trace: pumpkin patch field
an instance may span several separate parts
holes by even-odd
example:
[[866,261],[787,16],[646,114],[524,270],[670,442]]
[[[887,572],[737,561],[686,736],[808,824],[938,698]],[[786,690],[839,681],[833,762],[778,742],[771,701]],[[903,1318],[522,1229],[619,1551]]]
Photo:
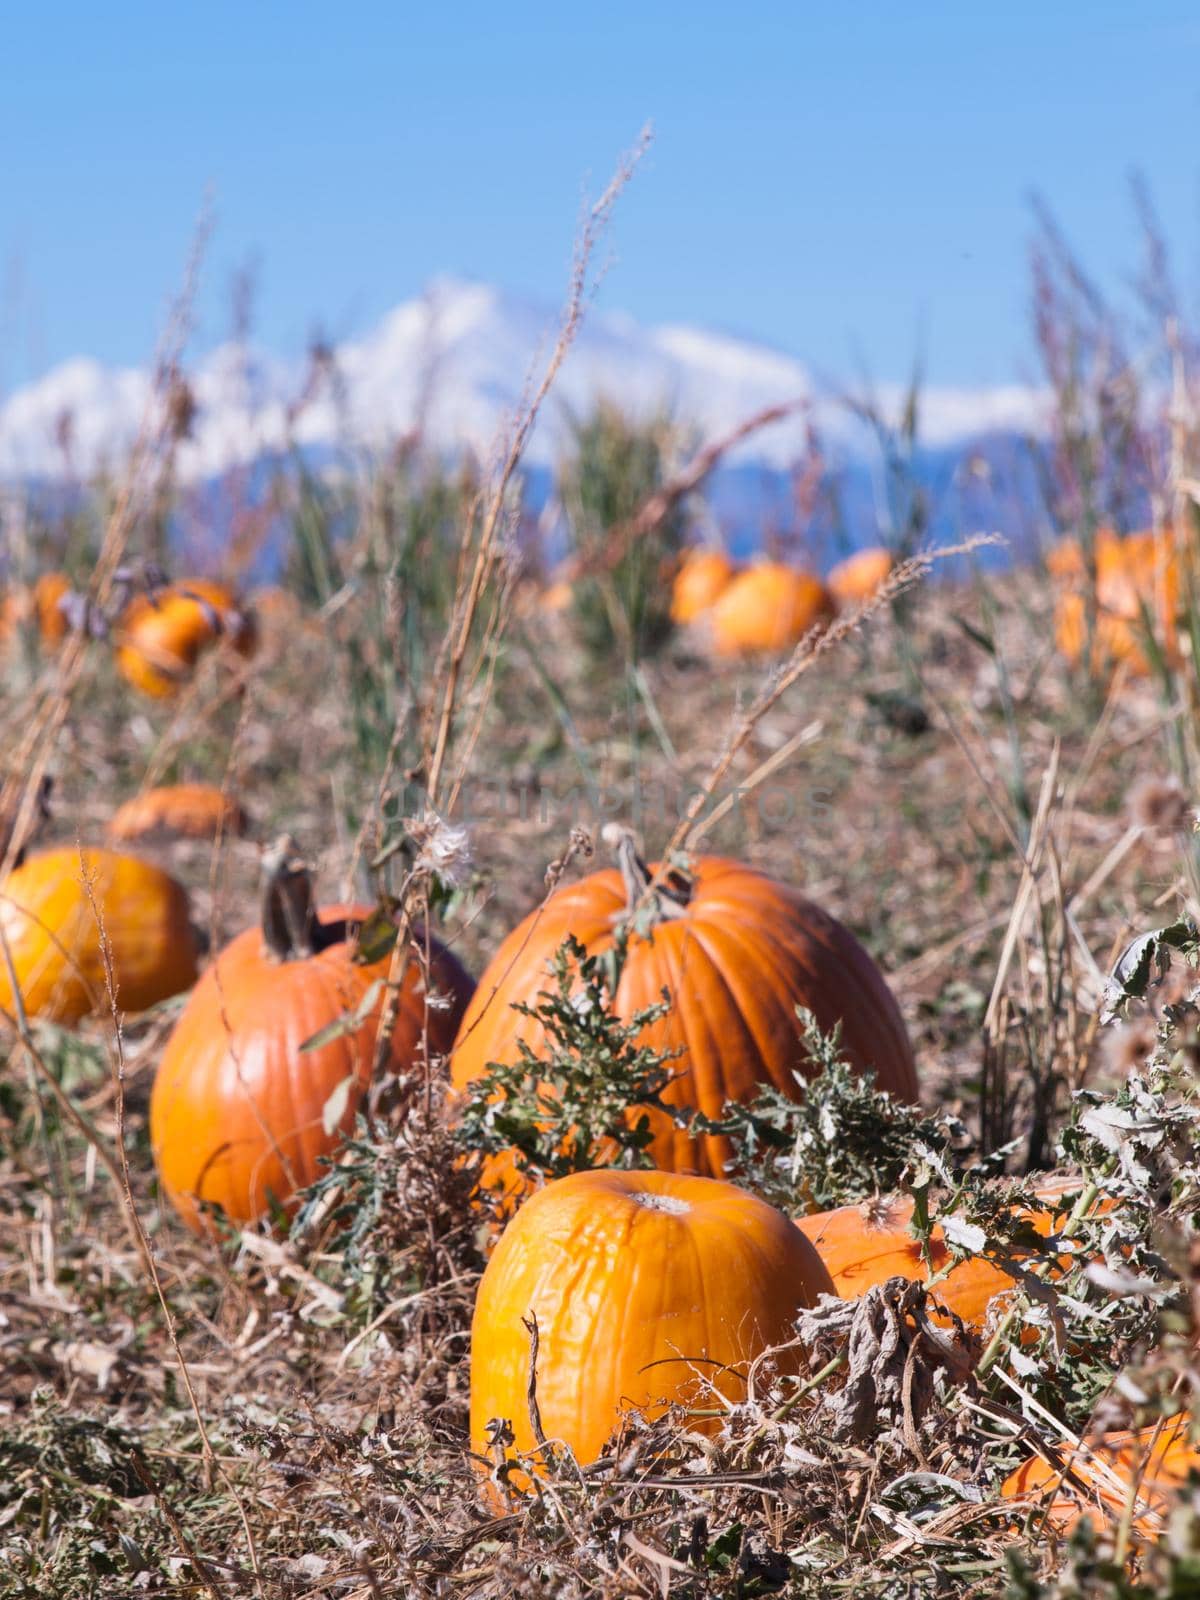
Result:
[[329,1600],[469,1596],[997,1596],[1041,1600],[1198,1593],[1200,1553],[1200,533],[1194,436],[1148,387],[1126,421],[1161,472],[1132,518],[1112,461],[1089,488],[1112,505],[1050,494],[1039,541],[1002,552],[985,520],[938,540],[892,435],[890,488],[909,509],[831,543],[813,518],[735,538],[705,491],[721,447],[607,401],[575,419],[555,472],[556,522],[530,499],[527,413],[487,461],[445,460],[410,439],[319,472],[285,452],[268,489],[231,474],[226,525],[176,489],[180,371],[171,369],[146,459],[29,520],[0,573],[0,1596]]

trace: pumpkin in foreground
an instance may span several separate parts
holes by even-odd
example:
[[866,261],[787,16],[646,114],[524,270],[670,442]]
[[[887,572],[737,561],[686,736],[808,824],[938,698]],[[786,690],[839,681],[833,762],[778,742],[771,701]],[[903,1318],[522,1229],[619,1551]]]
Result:
[[[122,1012],[139,1012],[190,987],[197,974],[197,946],[186,892],[176,880],[146,861],[107,849],[70,847],[35,853],[9,874],[0,888],[0,926],[26,1014],[73,1026],[84,1016],[108,1011],[109,1001],[99,922],[109,943],[118,1006]],[[16,1006],[7,961],[0,961],[0,1008],[13,1015]]]
[[[472,1451],[491,1461],[490,1424],[498,1418],[511,1423],[517,1451],[530,1452],[537,1444],[528,1404],[532,1318],[537,1328],[536,1398],[544,1435],[568,1446],[581,1464],[596,1460],[625,1412],[635,1409],[653,1417],[671,1403],[712,1405],[711,1389],[734,1402],[745,1398],[748,1368],[764,1351],[793,1342],[796,1314],[833,1287],[816,1253],[790,1221],[767,1203],[727,1182],[653,1172],[608,1170],[580,1173],[555,1181],[532,1197],[510,1221],[491,1256],[479,1286],[472,1325],[470,1419]],[[793,1345],[777,1357],[783,1371],[797,1371],[802,1353]],[[719,1424],[697,1419],[696,1426],[710,1430]]]
[[724,551],[716,549],[697,549],[687,555],[674,579],[672,587],[671,618],[676,624],[686,625],[707,612],[733,579],[737,569]]
[[[841,1022],[844,1054],[856,1068],[873,1068],[879,1087],[910,1103],[919,1097],[912,1049],[898,1007],[874,961],[843,925],[797,892],[732,859],[699,857],[690,874],[673,873],[642,909],[638,931],[630,927],[627,955],[614,1000],[615,1013],[624,1020],[668,994],[671,1010],[642,1033],[640,1041],[658,1050],[681,1052],[666,1064],[673,1075],[662,1100],[719,1118],[728,1101],[749,1101],[768,1082],[795,1099],[803,1092],[795,1074],[811,1070],[801,1041],[796,1006],[808,1007],[826,1032]],[[548,986],[548,965],[568,934],[595,956],[612,948],[618,925],[644,897],[648,874],[627,831],[618,830],[619,870],[602,871],[558,890],[507,937],[483,976],[462,1022],[451,1063],[453,1084],[460,1091],[487,1072],[489,1063],[516,1063],[522,1039],[537,1053],[546,1040],[540,1024],[513,1009],[515,1002],[533,1003]],[[659,1169],[722,1176],[733,1153],[727,1138],[709,1133],[695,1140],[659,1108],[649,1108],[652,1160]],[[492,1188],[515,1183],[511,1166],[498,1161],[485,1179]]]
[[[372,1001],[368,991],[388,973],[390,957],[373,964],[356,963],[354,933],[366,909],[340,906],[314,910],[308,878],[286,838],[265,854],[266,880],[262,926],[240,934],[205,972],[176,1023],[158,1068],[150,1104],[150,1139],[163,1188],[185,1222],[197,1233],[206,1229],[204,1206],[219,1207],[233,1222],[248,1223],[268,1214],[274,1204],[290,1215],[297,1207],[297,1192],[320,1177],[322,1158],[332,1154],[351,1127],[370,1078],[384,999],[382,981]],[[389,1058],[390,1070],[404,1073],[421,1058],[427,1040],[431,1054],[448,1051],[472,982],[453,955],[433,941],[431,975],[442,1004],[429,1007],[416,956],[409,962]],[[338,1019],[362,1012],[358,1025],[307,1052],[299,1047]]]
[[[930,1242],[931,1269],[923,1259],[919,1243],[909,1230],[914,1208],[912,1196],[896,1195],[797,1218],[796,1223],[816,1249],[831,1275],[839,1297],[854,1300],[894,1276],[924,1282],[948,1265],[951,1255],[940,1227],[934,1227]],[[982,1328],[992,1298],[1015,1287],[1013,1278],[985,1259],[970,1258],[960,1262],[931,1291],[938,1304],[975,1328]],[[1034,1227],[1044,1237],[1066,1220],[1063,1212],[1050,1208],[1029,1215]],[[1077,1180],[1049,1179],[1037,1191],[1049,1203],[1079,1184]]]
[[1098,1442],[1086,1441],[1077,1453],[1063,1447],[1072,1477],[1078,1481],[1078,1487],[1040,1457],[1029,1458],[1006,1479],[1002,1492],[1006,1499],[1032,1499],[1044,1507],[1047,1524],[1061,1534],[1068,1534],[1085,1514],[1098,1522],[1118,1522],[1124,1514],[1134,1482],[1138,1483],[1131,1527],[1138,1536],[1151,1542],[1165,1530],[1173,1500],[1192,1472],[1200,1471],[1200,1452],[1191,1444],[1187,1414],[1181,1414],[1162,1424],[1137,1431],[1110,1433]]
[[153,595],[136,595],[125,608],[118,628],[116,658],[118,669],[131,685],[155,699],[175,695],[191,677],[203,652],[224,638],[243,657],[253,656],[257,643],[257,630],[253,614],[244,610],[230,588],[210,580],[188,579],[171,585]]
[[745,570],[724,588],[708,613],[716,652],[722,656],[751,656],[759,654],[780,654],[791,650],[807,632],[833,615],[834,605],[828,590],[814,575],[776,563],[761,563]]
[[184,783],[157,787],[136,795],[119,807],[110,820],[108,830],[113,839],[130,839],[159,834],[211,840],[221,833],[240,836],[246,830],[246,817],[239,804],[215,785],[200,783]]

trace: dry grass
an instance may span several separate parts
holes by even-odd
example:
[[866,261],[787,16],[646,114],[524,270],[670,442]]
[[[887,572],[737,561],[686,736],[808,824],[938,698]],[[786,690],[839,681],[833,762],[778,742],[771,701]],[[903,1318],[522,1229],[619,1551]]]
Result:
[[[913,1032],[926,1104],[969,1129],[977,1178],[932,1171],[946,1209],[982,1219],[1005,1248],[1002,1205],[977,1175],[1051,1165],[1062,1139],[1088,1176],[1056,1250],[1096,1228],[1095,1203],[1112,1193],[1134,1221],[1109,1247],[1118,1266],[1160,1271],[1166,1294],[1114,1293],[1111,1331],[1049,1323],[1049,1255],[1021,1279],[1042,1329],[1035,1359],[1011,1353],[1019,1305],[1003,1308],[985,1338],[929,1320],[923,1290],[894,1283],[857,1305],[825,1305],[802,1324],[810,1377],[797,1389],[764,1361],[716,1435],[693,1431],[694,1415],[631,1423],[604,1461],[582,1470],[560,1453],[533,1493],[485,1501],[466,1440],[470,1313],[483,1247],[436,1071],[403,1100],[404,1114],[349,1150],[320,1202],[287,1240],[252,1230],[216,1244],[186,1235],[158,1196],[146,1128],[150,1084],[177,1001],[144,1018],[98,1017],[74,1035],[15,1015],[0,1049],[0,1596],[141,1594],[364,1599],[386,1595],[930,1595],[1099,1596],[1177,1565],[1194,1522],[1150,1550],[1131,1539],[1135,1502],[1097,1549],[1048,1539],[1035,1510],[996,1502],[1004,1472],[1035,1448],[1066,1474],[1091,1415],[1122,1421],[1192,1399],[1192,1224],[1200,1183],[1186,1156],[1191,1100],[1145,1089],[1174,1165],[1137,1182],[1089,1145],[1073,1119],[1083,1091],[1112,1096],[1155,1048],[1157,1016],[1172,1002],[1178,1073],[1192,1072],[1194,1017],[1178,979],[1142,1016],[1102,1033],[1095,1019],[1105,976],[1132,934],[1164,923],[1193,893],[1188,777],[1172,753],[1186,697],[1131,678],[1098,697],[1050,652],[1049,594],[1035,573],[915,587],[930,562],[914,554],[875,605],[808,640],[775,673],[711,662],[699,637],[676,636],[654,657],[598,662],[563,616],[516,617],[513,489],[528,432],[586,306],[592,250],[632,163],[588,216],[558,342],[488,473],[455,496],[451,542],[423,531],[403,565],[387,482],[360,487],[356,543],[305,547],[324,583],[246,666],[217,650],[173,706],[140,703],[115,674],[107,644],[78,635],[30,682],[11,653],[0,708],[11,741],[5,814],[32,816],[45,772],[56,780],[49,841],[97,843],[116,804],[152,780],[198,777],[221,783],[249,812],[252,837],[152,847],[187,888],[214,947],[255,918],[260,843],[288,831],[316,864],[323,897],[390,893],[400,928],[390,978],[397,987],[413,954],[405,931],[430,916],[475,973],[514,923],[586,860],[604,822],[630,823],[652,857],[697,845],[754,862],[830,907],[861,937],[888,974]],[[94,600],[144,534],[171,464],[171,406],[162,407],[100,541]],[[613,547],[678,503],[712,465],[702,454],[614,535]],[[412,599],[437,558],[454,574],[445,603]],[[163,396],[180,382],[176,334],[161,361]]]
[[[120,1586],[144,1563],[146,1592],[244,1594],[502,1593],[543,1582],[547,1593],[754,1593],[749,1577],[783,1548],[803,1553],[790,1593],[835,1580],[958,1584],[958,1592],[996,1593],[1007,1521],[988,1509],[982,1443],[960,1415],[887,1463],[868,1440],[839,1445],[816,1415],[773,1427],[751,1407],[718,1448],[673,1436],[666,1467],[614,1467],[494,1518],[478,1503],[465,1450],[466,1335],[477,1256],[471,1231],[429,1175],[447,1168],[437,1120],[411,1125],[389,1212],[393,1275],[387,1301],[363,1320],[351,1271],[333,1242],[279,1244],[254,1234],[223,1252],[185,1237],[156,1197],[144,1126],[148,1090],[166,1021],[126,1024],[121,1092],[104,1064],[117,1039],[110,1025],[86,1025],[93,1054],[70,1070],[65,1040],[39,1033],[38,1051],[55,1083],[62,1075],[95,1136],[91,1144],[31,1091],[14,1053],[0,1176],[9,1217],[1,1292],[5,1470],[25,1497],[7,1528],[11,1593],[86,1593],[93,1535]],[[996,1085],[980,1086],[981,1024],[993,989],[987,1048],[1006,1052],[1003,1129],[1027,1136],[1035,1093],[1052,1086],[1051,1122],[1062,1116],[1066,1084],[1104,1084],[1115,1064],[1097,1053],[1078,992],[1133,930],[1155,922],[1180,868],[1171,834],[1142,827],[1127,846],[1126,795],[1146,772],[1150,692],[1133,685],[1111,709],[1103,755],[1060,667],[1043,668],[1039,618],[1026,616],[1020,578],[993,586],[1007,661],[1022,698],[1027,780],[1048,795],[1021,855],[982,791],[975,768],[996,759],[1001,725],[989,663],[950,620],[969,597],[934,591],[922,604],[917,645],[941,713],[917,738],[891,727],[866,698],[903,679],[888,621],[875,625],[870,660],[842,649],[784,691],[746,734],[731,712],[755,675],[701,661],[683,644],[647,668],[683,772],[648,737],[632,749],[588,663],[555,644],[574,721],[616,814],[629,815],[632,786],[671,798],[640,822],[650,848],[665,841],[681,813],[682,783],[702,782],[737,738],[729,779],[747,778],[799,729],[813,729],[799,758],[726,810],[705,841],[803,885],[858,930],[888,970],[913,1029],[929,1102],[977,1126]],[[300,729],[294,685],[336,683],[337,635],[298,632],[267,649],[238,712],[208,723],[200,756],[186,748],[171,764],[221,771],[236,747],[239,794],[264,838],[286,825],[320,855],[322,883],[336,886],[354,846],[338,829],[328,776],[347,762],[347,733],[335,694],[310,696]],[[505,776],[475,805],[468,786],[461,801],[480,875],[444,928],[476,972],[505,930],[544,893],[542,878],[580,817],[567,797],[578,776],[569,746],[547,749],[535,682],[517,670],[502,679],[476,742],[475,770]],[[100,663],[57,769],[56,837],[98,839],[114,802],[137,784],[149,739],[138,727],[143,714]],[[215,859],[195,844],[163,848],[162,857],[192,888],[199,915],[233,930],[253,917],[256,848],[228,839]],[[901,1508],[877,1497],[902,1467],[984,1484],[985,1504],[967,1498],[914,1541]],[[159,1304],[92,1149],[126,1152],[134,1209],[146,1231],[164,1300]],[[1028,1044],[1052,984],[1066,985],[1078,1009],[1057,1014],[1054,1059],[1047,1064]],[[1070,971],[1040,969],[1042,901],[1061,911],[1079,901],[1053,949]],[[103,1473],[74,1464],[83,1423],[111,1428]],[[417,1219],[435,1214],[450,1247],[436,1264],[418,1257]],[[203,671],[197,700],[220,699],[220,662]],[[190,1404],[172,1348],[172,1325],[196,1400]],[[132,1529],[141,1557],[120,1546],[119,1530]],[[764,1426],[744,1467],[740,1441]]]

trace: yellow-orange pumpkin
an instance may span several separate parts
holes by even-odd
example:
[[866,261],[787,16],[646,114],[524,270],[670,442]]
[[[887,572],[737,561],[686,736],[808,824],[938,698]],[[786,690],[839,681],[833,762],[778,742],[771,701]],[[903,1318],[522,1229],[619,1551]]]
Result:
[[861,603],[871,598],[890,574],[894,564],[891,552],[879,545],[858,551],[837,564],[828,574],[827,586],[839,605],[849,606]]
[[40,576],[33,587],[33,607],[42,644],[48,649],[56,648],[70,631],[70,624],[62,603],[71,592],[71,582],[63,572],[52,572]]
[[[536,1318],[539,1346],[536,1373],[537,1404],[546,1438],[568,1445],[582,1464],[598,1458],[625,1411],[638,1410],[654,1417],[668,1404],[701,1402],[708,1386],[732,1401],[745,1399],[748,1366],[765,1350],[791,1342],[797,1313],[832,1287],[816,1253],[790,1221],[767,1203],[727,1182],[659,1173],[606,1170],[578,1174],[556,1181],[533,1196],[508,1224],[486,1268],[478,1290],[472,1326],[470,1418],[472,1449],[489,1458],[488,1423],[500,1418],[511,1423],[517,1449],[528,1453],[536,1444],[527,1401],[531,1346],[526,1319]],[[795,1371],[802,1353],[795,1347],[780,1354],[782,1370]],[[698,1420],[697,1426],[711,1431],[718,1423]]]
[[[244,1224],[267,1214],[273,1202],[290,1214],[296,1209],[298,1190],[314,1182],[350,1127],[369,1081],[384,998],[382,987],[358,1027],[306,1052],[299,1047],[330,1024],[362,1007],[372,985],[387,976],[388,960],[362,966],[354,961],[353,929],[366,909],[338,906],[313,911],[307,877],[285,847],[269,852],[263,925],[237,936],[203,975],[168,1039],[153,1086],[150,1113],[151,1143],[163,1188],[188,1226],[200,1233],[208,1223],[201,1205],[218,1206],[230,1219]],[[444,1003],[429,1007],[415,957],[409,964],[390,1053],[390,1068],[400,1074],[412,1068],[427,1044],[432,1054],[448,1051],[472,982],[454,956],[434,942],[431,977]],[[330,1097],[344,1084],[342,1107],[330,1115]]]
[[734,578],[717,598],[709,613],[715,649],[722,656],[777,654],[791,650],[809,630],[833,614],[834,606],[827,588],[814,576],[777,563],[764,563],[751,567]]
[[[934,1227],[931,1239],[932,1270],[926,1266],[918,1243],[909,1230],[914,1204],[910,1196],[896,1195],[797,1218],[797,1224],[814,1245],[833,1278],[838,1294],[845,1299],[857,1298],[895,1275],[923,1283],[945,1268],[951,1256],[940,1228]],[[1015,1287],[1012,1277],[981,1257],[960,1261],[932,1291],[938,1302],[969,1325],[982,1327],[992,1297]],[[1077,1180],[1049,1178],[1037,1186],[1039,1196],[1050,1203],[1079,1185]],[[1062,1213],[1049,1209],[1030,1215],[1035,1228],[1045,1237],[1064,1220]]]
[[671,619],[677,624],[686,625],[708,611],[733,579],[737,568],[724,551],[716,549],[698,549],[687,554],[674,579],[672,587]]
[[185,783],[157,787],[133,797],[117,809],[110,821],[108,831],[112,837],[124,840],[160,833],[199,839],[215,839],[219,828],[225,835],[241,835],[246,829],[246,817],[238,803],[216,786],[202,783]]
[[257,628],[252,614],[242,609],[231,589],[209,580],[189,579],[169,586],[156,595],[136,595],[125,608],[118,630],[116,657],[118,668],[127,681],[150,697],[163,698],[174,695],[191,676],[203,651],[223,638],[242,656],[252,656],[257,644]]
[[1200,1471],[1200,1452],[1190,1443],[1188,1417],[1181,1413],[1160,1426],[1108,1434],[1098,1442],[1085,1441],[1084,1447],[1075,1454],[1064,1448],[1071,1474],[1083,1485],[1079,1489],[1040,1457],[1032,1457],[1006,1479],[1001,1493],[1008,1499],[1031,1499],[1046,1507],[1046,1522],[1064,1535],[1086,1514],[1099,1521],[1117,1521],[1124,1513],[1132,1483],[1139,1483],[1132,1527],[1143,1540],[1152,1541],[1164,1531],[1173,1499],[1192,1471]]
[[[78,849],[62,848],[33,854],[0,885],[0,929],[9,951],[26,1014],[69,1024],[109,1007],[97,911],[110,946],[120,1009],[137,1012],[190,987],[196,976],[197,948],[185,890],[165,872],[135,857],[97,848]],[[15,1003],[7,962],[0,959],[0,1007],[12,1015]],[[96,910],[83,886],[86,872]]]
[[572,603],[574,591],[571,582],[564,578],[556,578],[542,591],[538,600],[538,609],[545,614],[557,614],[566,610]]
[[71,592],[70,580],[61,571],[41,575],[31,588],[18,587],[8,591],[0,604],[0,638],[9,638],[17,627],[35,626],[42,646],[48,650],[56,649],[70,630],[70,624],[62,603]]
[[[1147,615],[1160,647],[1171,661],[1180,658],[1177,619],[1179,600],[1179,568],[1171,530],[1145,531],[1121,539],[1109,529],[1101,529],[1095,541],[1095,615],[1092,621],[1092,671],[1099,672],[1115,663],[1124,662],[1132,672],[1144,675],[1151,670],[1145,639]],[[1081,550],[1069,540],[1054,551],[1047,565],[1065,584],[1055,606],[1055,640],[1060,651],[1073,665],[1082,659],[1089,634],[1089,598],[1085,588],[1086,569]]]
[[[645,933],[630,931],[627,957],[614,1000],[616,1013],[626,1018],[668,994],[671,1010],[643,1033],[644,1042],[660,1050],[682,1049],[668,1067],[675,1074],[663,1100],[719,1117],[727,1101],[748,1101],[765,1082],[796,1098],[802,1092],[796,1076],[810,1070],[799,1035],[796,1006],[806,1006],[826,1030],[841,1021],[845,1055],[858,1068],[874,1068],[880,1087],[909,1102],[918,1098],[912,1049],[898,1007],[875,963],[842,924],[794,890],[743,864],[716,857],[700,857],[688,881],[657,897],[658,921]],[[532,1003],[547,986],[548,963],[569,934],[594,955],[612,948],[617,924],[640,896],[645,873],[626,835],[621,843],[622,871],[606,870],[558,890],[508,936],[490,964],[464,1017],[451,1061],[453,1083],[460,1090],[483,1074],[489,1063],[519,1060],[518,1040],[524,1039],[536,1052],[544,1040],[540,1025],[512,1009],[515,1002]],[[652,1159],[660,1169],[722,1175],[732,1152],[727,1139],[711,1134],[694,1141],[661,1110],[650,1109]],[[509,1184],[512,1172],[500,1162],[489,1177],[490,1186]]]

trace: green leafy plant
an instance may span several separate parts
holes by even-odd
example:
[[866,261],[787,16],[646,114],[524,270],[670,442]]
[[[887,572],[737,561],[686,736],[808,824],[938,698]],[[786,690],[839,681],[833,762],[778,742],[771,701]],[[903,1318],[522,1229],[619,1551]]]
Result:
[[574,607],[585,645],[596,655],[605,656],[618,649],[630,665],[656,650],[670,634],[670,585],[663,580],[663,567],[681,552],[687,521],[679,507],[658,519],[650,529],[631,536],[630,525],[638,512],[666,481],[669,459],[676,449],[675,428],[665,415],[640,424],[609,403],[601,403],[588,418],[573,420],[570,450],[560,469],[558,491],[565,510],[571,550],[583,569],[574,587]]
[[522,1040],[518,1062],[493,1064],[472,1086],[460,1116],[460,1138],[477,1160],[512,1150],[516,1167],[526,1177],[540,1182],[607,1164],[628,1168],[650,1166],[651,1123],[643,1108],[657,1107],[683,1122],[689,1114],[665,1105],[661,1095],[671,1079],[668,1056],[638,1042],[641,1031],[667,1013],[667,1000],[640,1009],[624,1022],[611,1009],[624,954],[621,941],[604,955],[592,956],[573,938],[568,938],[554,955],[551,986],[532,1003],[513,1008],[543,1028],[545,1037],[538,1051]]
[[804,1096],[795,1101],[773,1086],[764,1086],[750,1104],[727,1104],[720,1120],[697,1118],[694,1130],[723,1134],[733,1142],[735,1154],[730,1170],[743,1182],[784,1211],[825,1210],[897,1188],[906,1175],[922,1165],[929,1149],[948,1154],[965,1141],[965,1130],[950,1118],[932,1118],[875,1087],[874,1075],[853,1069],[842,1053],[840,1024],[826,1034],[810,1011],[800,1006],[797,1011],[804,1050],[817,1070],[811,1078],[797,1074]]

